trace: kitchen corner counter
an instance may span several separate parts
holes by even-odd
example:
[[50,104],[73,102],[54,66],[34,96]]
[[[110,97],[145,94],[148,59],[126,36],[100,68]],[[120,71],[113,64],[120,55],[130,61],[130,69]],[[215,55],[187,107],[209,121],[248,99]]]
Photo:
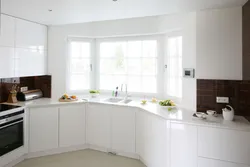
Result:
[[25,102],[19,102],[13,105],[17,105],[30,108],[38,107],[59,106],[64,105],[85,104],[83,103],[90,104],[101,104],[117,106],[130,107],[138,108],[140,111],[149,113],[162,118],[169,121],[177,123],[183,123],[192,125],[203,126],[207,126],[216,128],[220,128],[236,130],[246,131],[250,132],[250,122],[248,122],[248,120],[241,116],[235,116],[235,120],[233,121],[225,121],[221,114],[217,117],[209,117],[205,120],[201,120],[197,118],[193,117],[194,111],[179,108],[177,109],[173,109],[172,111],[168,111],[167,109],[162,107],[157,104],[149,102],[148,103],[144,105],[140,104],[140,100],[135,100],[127,104],[105,102],[104,99],[107,99],[107,97],[102,97],[98,98],[81,98],[87,100],[81,100],[74,102],[60,102],[57,100],[52,99],[48,98],[43,98],[31,101]]

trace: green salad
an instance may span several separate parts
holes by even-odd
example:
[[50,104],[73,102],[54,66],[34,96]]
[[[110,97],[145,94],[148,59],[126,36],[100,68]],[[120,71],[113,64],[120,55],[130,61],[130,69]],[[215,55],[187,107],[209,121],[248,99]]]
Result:
[[98,90],[90,90],[89,93],[94,94],[99,94],[101,92]]

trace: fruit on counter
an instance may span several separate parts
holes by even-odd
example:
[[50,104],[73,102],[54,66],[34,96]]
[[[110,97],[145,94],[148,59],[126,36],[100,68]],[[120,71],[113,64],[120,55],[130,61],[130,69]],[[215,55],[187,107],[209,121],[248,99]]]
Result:
[[152,98],[152,102],[155,103],[157,102],[157,100],[154,96],[154,98]]
[[89,93],[92,94],[99,94],[101,92],[98,90],[90,90]]
[[147,102],[147,100],[142,100],[141,102],[142,104],[146,104]]
[[171,100],[163,100],[159,102],[159,105],[164,106],[176,106],[174,102]]
[[73,95],[72,94],[71,99],[77,99],[77,96]]
[[67,94],[65,94],[60,98],[64,100],[69,99],[70,100],[71,99],[76,100],[77,98],[78,97],[74,95],[70,96]]

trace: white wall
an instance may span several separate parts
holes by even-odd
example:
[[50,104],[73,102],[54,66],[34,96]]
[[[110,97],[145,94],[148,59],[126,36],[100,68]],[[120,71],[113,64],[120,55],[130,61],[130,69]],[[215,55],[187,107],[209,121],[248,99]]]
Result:
[[242,80],[242,7],[233,7],[235,8],[208,10],[203,11],[197,13],[197,74],[197,78],[202,79],[217,79]]
[[[184,57],[183,66],[189,68],[195,68],[196,63],[195,58],[196,54],[195,53],[196,48],[195,39],[195,26],[196,16],[194,12],[189,14],[171,15],[167,16],[149,17],[141,18],[110,21],[88,23],[68,25],[62,26],[55,26],[49,27],[49,59],[48,70],[52,77],[52,98],[58,99],[66,90],[66,70],[67,38],[68,36],[87,37],[101,37],[120,36],[143,35],[164,33],[179,30],[183,31],[184,48],[183,57]],[[184,79],[183,88],[184,86],[183,98],[182,104],[185,104],[185,107],[191,109],[196,110],[196,79]]]

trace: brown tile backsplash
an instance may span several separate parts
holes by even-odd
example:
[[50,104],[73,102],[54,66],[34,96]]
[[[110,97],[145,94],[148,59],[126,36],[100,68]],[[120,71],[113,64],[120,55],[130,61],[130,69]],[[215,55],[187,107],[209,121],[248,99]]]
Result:
[[216,101],[216,97],[229,97],[229,103],[235,110],[235,114],[243,116],[250,117],[250,81],[245,81],[223,80],[199,80],[198,78],[197,83],[197,111],[201,112],[205,112],[208,110],[215,110],[219,113],[222,113],[222,108],[224,108],[226,104],[217,104]]
[[39,76],[29,77],[11,78],[6,78],[0,79],[0,102],[4,102],[7,101],[9,93],[9,92],[14,84],[17,84],[19,87],[28,86],[29,90],[36,89],[41,89],[44,97],[51,97],[51,76],[47,75],[45,76]]

